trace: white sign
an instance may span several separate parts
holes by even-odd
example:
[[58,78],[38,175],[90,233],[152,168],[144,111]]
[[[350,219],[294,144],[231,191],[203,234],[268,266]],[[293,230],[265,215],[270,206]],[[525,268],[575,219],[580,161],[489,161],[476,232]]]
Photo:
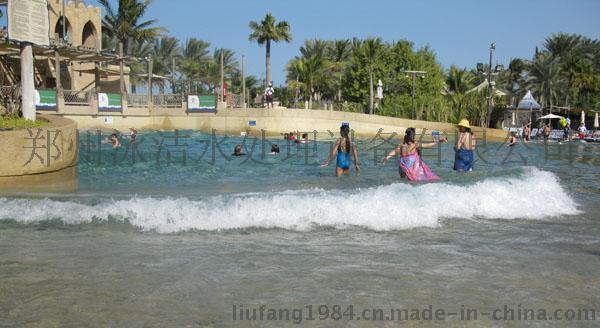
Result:
[[108,117],[104,117],[104,123],[107,124],[112,124],[113,122],[113,117],[111,116],[106,116]]
[[24,42],[29,42],[38,45],[49,46],[49,28],[48,7],[47,0],[8,0],[8,38],[14,40]]
[[194,109],[198,109],[200,108],[200,104],[199,97],[196,95],[188,95],[188,109],[192,110]]
[[108,95],[105,93],[98,93],[98,107],[101,108],[108,108],[109,106],[109,102]]

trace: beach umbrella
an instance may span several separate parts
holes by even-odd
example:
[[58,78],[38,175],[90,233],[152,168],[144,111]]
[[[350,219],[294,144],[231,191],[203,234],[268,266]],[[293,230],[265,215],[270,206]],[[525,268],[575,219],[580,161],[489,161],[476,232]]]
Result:
[[599,117],[598,112],[595,113],[594,128],[599,128],[600,126]]
[[545,119],[559,119],[564,118],[564,117],[557,115],[553,114],[549,114],[538,118],[538,120]]

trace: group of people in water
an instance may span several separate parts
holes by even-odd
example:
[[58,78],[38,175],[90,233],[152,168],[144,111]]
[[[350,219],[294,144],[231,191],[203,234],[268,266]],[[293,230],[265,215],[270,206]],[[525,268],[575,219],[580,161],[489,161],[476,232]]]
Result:
[[[108,144],[110,143],[112,145],[112,149],[119,149],[121,146],[121,142],[118,137],[117,133],[112,133],[109,138],[106,138],[100,142],[103,144]],[[129,128],[130,132],[129,136],[130,140],[130,143],[135,143],[138,131],[133,128]]]
[[[429,168],[422,158],[420,150],[426,148],[433,148],[439,143],[444,143],[448,141],[444,136],[433,142],[425,143],[416,141],[416,128],[407,128],[403,141],[384,157],[381,163],[385,163],[396,156],[400,178],[406,178],[410,181],[434,181],[440,179]],[[320,167],[324,168],[330,165],[335,158],[335,176],[349,175],[351,167],[360,172],[360,161],[357,146],[353,142],[350,135],[350,125],[344,122],[340,128],[340,137],[336,141],[327,159]],[[468,120],[464,119],[458,123],[459,134],[454,146],[455,154],[454,171],[472,171],[474,164],[474,151],[476,144],[475,136],[471,130]],[[297,140],[292,132],[284,135],[284,139],[293,141],[297,143],[308,143],[308,134],[304,133],[301,139]],[[236,144],[232,156],[244,156],[242,144]],[[273,143],[270,154],[275,155],[279,154],[279,146]]]
[[[395,147],[395,149],[388,153],[381,162],[385,163],[394,157],[397,157],[400,179],[405,177],[410,181],[434,181],[440,178],[432,172],[421,157],[420,150],[424,148],[433,148],[439,143],[448,142],[447,138],[443,137],[434,142],[424,143],[416,141],[416,132],[415,128],[407,128],[403,141]],[[360,164],[357,147],[352,141],[349,134],[350,130],[349,125],[345,123],[340,128],[340,137],[336,142],[328,158],[320,167],[325,167],[329,166],[332,160],[336,158],[336,174],[338,177],[344,174],[349,174],[353,159],[354,163],[353,165],[356,171],[360,171]],[[468,120],[464,119],[459,122],[458,127],[460,132],[454,145],[455,157],[454,170],[459,171],[473,171],[474,157],[473,152],[476,145],[475,137],[471,130]]]
[[[448,142],[447,138],[442,137],[433,142],[423,143],[416,140],[416,128],[407,128],[402,142],[384,157],[381,163],[385,163],[395,156],[399,167],[399,174],[401,178],[406,178],[410,181],[433,181],[440,179],[429,168],[422,158],[420,150],[426,148],[433,148],[439,143]],[[328,157],[321,167],[328,167],[335,158],[336,167],[335,171],[337,176],[348,175],[352,166],[357,172],[361,169],[357,146],[352,140],[350,134],[350,125],[344,122],[340,128],[340,137],[336,141]],[[468,120],[464,119],[458,123],[459,134],[454,145],[455,155],[454,171],[472,171],[474,163],[474,151],[476,144],[475,136],[471,130]],[[299,143],[309,143],[308,133],[303,133],[300,139],[296,138],[293,132],[284,135],[284,139]],[[118,149],[121,145],[117,134],[113,133],[110,137],[105,139],[102,143],[110,143],[113,149]],[[242,144],[236,144],[232,156],[245,156]],[[279,154],[280,150],[278,144],[272,144],[270,154],[275,155]],[[131,128],[130,141],[136,142],[137,130]]]

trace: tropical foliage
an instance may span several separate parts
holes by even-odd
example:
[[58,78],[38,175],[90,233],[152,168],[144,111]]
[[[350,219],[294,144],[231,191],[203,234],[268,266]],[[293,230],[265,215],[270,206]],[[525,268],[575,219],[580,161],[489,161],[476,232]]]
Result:
[[[485,72],[489,68],[486,64],[477,71],[475,63],[472,67],[442,67],[432,49],[426,46],[417,49],[411,41],[386,42],[380,38],[329,40],[305,40],[297,55],[286,64],[286,86],[277,89],[277,94],[284,105],[314,108],[330,108],[408,118],[412,115],[413,76],[404,71],[411,70],[426,71],[426,76],[414,78],[414,104],[417,119],[447,122],[455,122],[464,117],[479,125],[495,125],[506,109],[516,106],[520,99],[529,89],[544,108],[556,111],[575,108],[596,109],[600,107],[600,42],[580,35],[560,33],[549,36],[531,58],[512,58],[504,70],[493,73],[494,89],[490,102],[492,109],[488,114],[487,105],[488,85]],[[157,21],[144,19],[144,15],[151,1],[147,0],[118,0],[118,9],[112,8],[109,0],[98,0],[105,9],[103,42],[104,48],[117,49],[119,41],[126,45],[127,52],[132,58],[153,58],[154,85],[163,93],[169,88],[174,92],[217,92],[221,77],[220,62],[223,55],[224,77],[230,92],[241,93],[242,76],[238,57],[233,50],[211,47],[210,43],[200,39],[192,38],[182,41],[164,34],[165,30],[157,25]],[[270,48],[272,42],[291,41],[290,25],[285,21],[278,21],[269,12],[260,22],[251,21],[249,39],[265,46],[266,79],[261,81],[253,76],[245,76],[247,95],[250,99],[261,94],[264,81],[270,81]],[[132,91],[147,82],[148,63],[142,60],[131,64]],[[379,79],[383,85],[383,99],[374,99]]]
[[[135,93],[140,87],[147,87],[149,66],[149,60],[152,59],[153,86],[157,88],[159,93],[164,93],[168,89],[173,92],[217,93],[220,82],[220,58],[222,52],[224,64],[224,77],[231,91],[241,93],[241,73],[239,68],[240,64],[237,60],[237,56],[233,50],[221,48],[211,49],[210,43],[196,38],[190,38],[182,42],[177,38],[165,35],[166,30],[157,25],[157,20],[146,20],[144,16],[151,2],[150,0],[119,0],[116,9],[111,5],[112,1],[106,0],[98,0],[104,9],[105,15],[103,19],[103,48],[116,51],[121,43],[127,56],[133,59],[128,64],[130,72],[131,91]],[[246,89],[250,96],[256,96],[259,85],[257,77],[252,76],[245,76]],[[281,37],[270,37],[270,41],[279,41]],[[265,38],[259,37],[258,42],[267,42]],[[288,23],[280,22],[277,26]]]
[[[491,113],[487,111],[488,84],[484,72],[488,71],[488,65],[483,65],[482,69],[451,67],[445,70],[437,60],[434,52],[428,46],[416,50],[412,42],[404,40],[397,42],[387,43],[378,38],[343,40],[307,40],[287,66],[287,86],[290,91],[296,91],[298,99],[292,98],[290,102],[301,103],[308,101],[310,108],[321,108],[324,103],[333,103],[336,109],[353,110],[390,116],[411,117],[412,75],[403,73],[407,70],[427,71],[424,77],[415,79],[415,105],[418,119],[453,122],[465,117],[479,125],[494,125],[506,110],[517,105],[519,100],[529,89],[544,108],[556,111],[566,108],[598,108],[600,104],[600,41],[577,35],[560,33],[550,36],[545,41],[541,50],[537,50],[532,59],[513,58],[505,70],[493,72],[494,90],[491,101]],[[383,82],[384,98],[380,101],[373,99],[374,89],[379,79]]]

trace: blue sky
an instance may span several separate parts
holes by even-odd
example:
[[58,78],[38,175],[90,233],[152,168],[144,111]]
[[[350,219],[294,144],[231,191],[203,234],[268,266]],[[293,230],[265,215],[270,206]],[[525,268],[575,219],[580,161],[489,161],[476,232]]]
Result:
[[[379,36],[388,41],[406,39],[414,42],[417,47],[428,45],[436,52],[438,59],[446,68],[453,64],[463,67],[473,67],[476,62],[487,61],[489,45],[492,41],[498,43],[494,61],[505,64],[513,57],[531,58],[536,45],[541,45],[546,37],[552,33],[561,32],[579,33],[592,38],[600,38],[600,0],[506,0],[498,1],[476,0],[380,0],[376,1],[336,0],[240,0],[218,1],[186,0],[154,0],[147,14],[147,18],[157,18],[162,26],[168,28],[169,34],[184,40],[190,37],[200,38],[210,42],[213,47],[223,47],[233,49],[239,57],[245,54],[247,72],[258,77],[264,76],[264,48],[248,41],[250,20],[260,20],[270,10],[277,19],[285,19],[291,24],[294,40],[290,43],[277,43],[272,48],[272,78],[277,85],[284,83],[284,68],[289,59],[298,54],[298,49],[305,39],[317,38],[326,39]],[[96,0],[85,0],[90,4],[97,5]]]

